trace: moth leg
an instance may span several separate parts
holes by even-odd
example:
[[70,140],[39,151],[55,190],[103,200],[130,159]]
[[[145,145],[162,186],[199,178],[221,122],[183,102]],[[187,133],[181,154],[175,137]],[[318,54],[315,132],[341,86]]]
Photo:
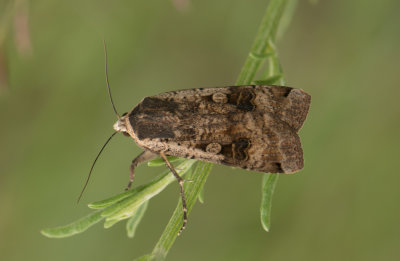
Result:
[[183,224],[179,232],[178,233],[179,236],[185,228],[187,223],[187,209],[185,196],[184,189],[184,184],[185,180],[181,177],[179,175],[176,171],[173,166],[168,160],[166,156],[163,152],[160,152],[160,155],[162,159],[163,159],[167,166],[173,174],[177,180],[179,184],[181,197],[183,210]]
[[129,182],[125,190],[129,190],[133,182],[134,178],[134,171],[135,167],[144,162],[150,161],[151,160],[158,156],[158,155],[148,150],[146,150],[140,154],[135,158],[132,161],[132,162],[130,166],[130,171]]

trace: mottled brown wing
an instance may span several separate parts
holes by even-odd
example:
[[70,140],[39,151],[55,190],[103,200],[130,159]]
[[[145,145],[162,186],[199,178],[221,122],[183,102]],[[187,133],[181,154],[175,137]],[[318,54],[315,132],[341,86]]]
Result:
[[293,173],[303,168],[303,154],[299,137],[296,133],[301,127],[306,117],[310,103],[310,96],[302,90],[278,86],[232,86],[233,87],[196,89],[169,92],[146,98],[129,113],[129,121],[132,127],[132,136],[139,146],[154,152],[164,151],[168,155],[191,158],[269,173]]

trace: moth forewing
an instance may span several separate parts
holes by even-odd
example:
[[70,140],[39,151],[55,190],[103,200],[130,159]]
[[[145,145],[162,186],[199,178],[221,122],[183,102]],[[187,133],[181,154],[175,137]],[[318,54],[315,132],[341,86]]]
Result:
[[252,86],[237,86],[217,88],[191,89],[164,93],[154,96],[145,98],[130,112],[126,115],[125,122],[128,132],[140,147],[156,153],[164,152],[166,155],[197,159],[218,164],[223,164],[261,172],[276,173],[293,173],[303,168],[303,155],[300,140],[297,134],[305,119],[310,105],[310,96],[302,90],[279,86]]
[[299,137],[297,133],[305,121],[311,101],[311,96],[302,90],[281,86],[249,85],[225,87],[192,89],[168,92],[145,98],[127,114],[122,116],[114,125],[115,130],[129,135],[146,151],[132,161],[129,187],[132,182],[134,169],[138,164],[158,155],[162,157],[173,174],[177,177],[180,186],[184,213],[184,223],[182,230],[186,223],[186,207],[182,180],[168,161],[165,155],[193,159],[232,166],[267,173],[295,173],[303,168],[303,153]]

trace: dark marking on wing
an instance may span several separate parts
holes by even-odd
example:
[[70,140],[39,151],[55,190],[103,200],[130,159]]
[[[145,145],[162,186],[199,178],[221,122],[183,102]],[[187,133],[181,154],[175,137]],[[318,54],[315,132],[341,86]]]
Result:
[[135,126],[135,132],[137,135],[139,139],[151,138],[160,138],[164,139],[169,138],[175,138],[175,136],[170,126],[167,126],[163,124],[158,124],[153,122],[149,122],[139,121]]
[[247,152],[248,148],[250,147],[250,143],[249,140],[245,139],[242,138],[237,141],[235,141],[232,145],[233,158],[238,161],[246,161],[248,157]]
[[166,113],[175,113],[178,109],[178,104],[173,101],[168,101],[161,99],[153,97],[145,97],[143,101],[136,106],[129,115],[129,120],[133,130],[136,134],[139,139],[151,138],[160,138],[164,139],[171,138],[175,138],[173,130],[173,125],[169,124],[162,119],[162,114],[159,112]]
[[284,173],[284,170],[282,168],[282,164],[280,162],[276,162],[272,164],[274,169],[275,170],[270,171],[273,173]]
[[248,158],[248,149],[250,148],[251,144],[249,140],[244,138],[241,138],[236,141],[235,141],[230,144],[222,145],[221,151],[220,154],[224,155],[225,158],[222,163],[230,165],[236,165],[247,160]]
[[230,87],[229,89],[232,93],[226,96],[228,96],[228,103],[231,104],[236,105],[239,110],[246,111],[253,111],[255,108],[254,99],[256,95],[254,94],[253,90],[246,88]]
[[144,112],[149,113],[153,111],[158,112],[162,111],[169,112],[175,112],[178,108],[178,104],[174,101],[173,100],[169,101],[153,97],[147,97],[143,99],[143,100],[139,105],[141,111]]
[[283,86],[273,86],[270,90],[274,97],[277,99],[281,97],[288,97],[288,96],[293,89],[294,88]]

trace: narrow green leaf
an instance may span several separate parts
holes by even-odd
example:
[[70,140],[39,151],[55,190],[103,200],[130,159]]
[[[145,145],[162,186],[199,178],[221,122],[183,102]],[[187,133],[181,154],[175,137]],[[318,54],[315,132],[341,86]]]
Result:
[[185,175],[185,181],[190,182],[191,182],[193,175],[193,169],[194,165],[192,165],[192,167],[188,169]]
[[[158,177],[153,181],[145,185],[138,188],[136,193],[129,196],[109,207],[102,212],[102,216],[106,217],[105,227],[109,227],[117,222],[121,220],[126,219],[133,215],[138,208],[146,201],[150,199],[162,191],[167,185],[176,180],[174,176],[168,171]],[[194,160],[187,160],[182,163],[176,167],[178,173],[183,176],[190,168],[196,161]]]
[[62,238],[72,236],[76,234],[82,233],[90,227],[102,220],[104,217],[101,216],[101,211],[96,211],[70,224],[63,226],[52,228],[44,229],[40,232],[45,236],[51,238]]
[[106,230],[107,229],[111,227],[115,224],[122,220],[121,218],[116,218],[114,219],[106,219],[103,226]]
[[204,202],[204,187],[203,187],[200,192],[198,196],[198,198],[199,202],[203,204]]
[[278,174],[265,174],[263,175],[262,186],[262,195],[260,211],[262,227],[268,232],[269,232],[271,223],[271,216],[272,198],[277,182],[278,178]]
[[[147,165],[151,167],[165,166],[165,163],[162,158],[159,157],[155,159],[148,162]],[[180,160],[184,160],[183,158],[172,156],[167,156],[168,160],[170,163],[175,162]]]
[[[192,182],[193,176],[193,168],[190,168],[190,169],[186,175],[186,176],[185,180],[189,182]],[[200,203],[204,203],[204,186],[203,188],[199,194],[198,199]]]
[[128,237],[133,238],[135,234],[136,230],[144,215],[147,209],[149,201],[146,201],[138,208],[134,215],[131,216],[126,225],[127,233]]
[[[154,248],[152,253],[154,260],[164,260],[169,250],[173,244],[183,223],[183,213],[181,201],[180,200],[171,218],[159,240]],[[210,172],[212,167],[211,163],[202,162],[198,162],[192,176],[192,182],[188,183],[189,182],[185,183],[185,193],[187,204],[189,214],[194,205],[199,194],[203,187]]]
[[[113,219],[109,217],[114,215],[113,214],[121,209],[121,206],[125,206],[130,204],[132,201],[132,199],[138,199],[144,196],[142,195],[144,194],[137,195],[141,192],[156,182],[152,181],[152,182],[145,185],[142,185],[132,189],[132,193],[127,197],[122,198],[121,200],[116,202],[110,206],[105,210],[102,212],[102,216],[111,219]],[[140,205],[136,206],[139,207],[139,206]]]
[[122,200],[127,197],[131,196],[133,194],[137,193],[138,188],[134,188],[134,189],[129,190],[120,194],[113,196],[107,199],[95,202],[88,204],[88,207],[92,209],[102,209],[111,205]]

